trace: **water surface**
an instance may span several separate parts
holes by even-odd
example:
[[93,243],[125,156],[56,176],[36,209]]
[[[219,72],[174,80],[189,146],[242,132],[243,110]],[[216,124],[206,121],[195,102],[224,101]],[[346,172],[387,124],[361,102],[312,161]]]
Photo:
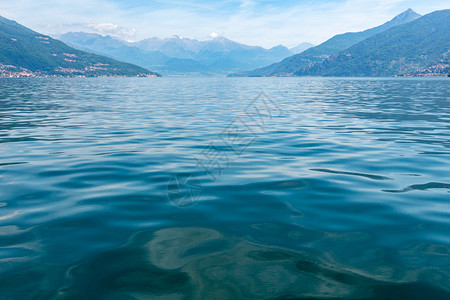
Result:
[[450,299],[450,81],[445,79],[233,78],[201,79],[0,79],[0,299],[400,299]]

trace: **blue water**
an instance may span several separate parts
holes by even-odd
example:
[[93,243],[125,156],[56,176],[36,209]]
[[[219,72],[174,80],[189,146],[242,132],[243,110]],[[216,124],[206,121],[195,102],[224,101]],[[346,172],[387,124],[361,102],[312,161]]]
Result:
[[450,83],[448,79],[235,78],[191,79],[161,78],[155,79],[0,79],[0,299],[392,299],[450,299]]

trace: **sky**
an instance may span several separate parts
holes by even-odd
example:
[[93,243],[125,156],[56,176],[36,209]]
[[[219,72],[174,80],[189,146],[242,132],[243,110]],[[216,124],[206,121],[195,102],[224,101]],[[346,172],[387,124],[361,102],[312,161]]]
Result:
[[206,41],[212,37],[223,36],[241,43],[269,48],[280,44],[291,47],[303,42],[318,44],[337,34],[352,31],[359,31],[380,25],[409,8],[421,14],[426,14],[436,10],[450,8],[448,0],[324,0],[284,0],[204,0],[192,1],[170,0],[75,0],[71,1],[55,0],[0,0],[0,15],[14,20],[43,34],[57,35],[71,31],[95,32],[104,35],[109,35],[131,41],[136,41],[151,37],[165,38],[175,35],[185,38],[193,38]]

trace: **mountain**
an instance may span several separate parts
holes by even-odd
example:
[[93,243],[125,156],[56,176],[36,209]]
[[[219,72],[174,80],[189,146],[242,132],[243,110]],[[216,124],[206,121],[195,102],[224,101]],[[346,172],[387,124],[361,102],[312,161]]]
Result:
[[338,53],[372,36],[396,26],[410,22],[420,17],[420,15],[416,13],[411,9],[408,9],[388,22],[380,26],[359,32],[353,32],[341,34],[335,36],[323,43],[315,47],[313,47],[301,53],[287,58],[282,61],[263,68],[252,71],[233,75],[236,76],[291,76],[300,69],[307,68],[324,61],[330,56]]
[[58,37],[65,43],[77,48],[108,56],[115,59],[132,63],[166,74],[201,74],[205,75],[226,74],[243,70],[249,70],[279,61],[293,54],[288,48],[280,45],[270,49],[238,43],[223,37],[218,37],[208,41],[201,41],[175,36],[165,39],[151,38],[136,42],[127,42],[107,36],[80,32],[76,33],[71,32]]
[[321,64],[312,67],[299,70],[294,74],[298,76],[307,75],[330,76],[384,76],[407,75],[447,75],[450,71],[450,9],[430,13],[414,21],[394,27],[371,37],[335,55],[330,57]]
[[203,46],[202,42],[194,39],[184,38],[175,35],[169,38],[162,39],[155,37],[147,39],[130,44],[144,51],[158,51],[171,58],[189,59],[193,59],[193,54],[201,50]]
[[6,18],[0,17],[0,77],[37,76],[85,76],[89,77],[104,76],[160,76],[157,74],[132,64],[120,62],[103,56],[93,54],[75,49],[59,41],[38,33]]
[[76,32],[70,32],[59,37],[60,40],[73,47],[82,50],[110,57],[122,61],[143,66],[145,66],[150,69],[154,66],[162,65],[171,58],[158,51],[154,51],[145,45],[140,47],[138,43],[131,43],[108,36],[104,36],[92,33]]
[[301,53],[311,48],[316,46],[310,43],[305,42],[300,44],[295,47],[289,49],[292,53],[297,54]]

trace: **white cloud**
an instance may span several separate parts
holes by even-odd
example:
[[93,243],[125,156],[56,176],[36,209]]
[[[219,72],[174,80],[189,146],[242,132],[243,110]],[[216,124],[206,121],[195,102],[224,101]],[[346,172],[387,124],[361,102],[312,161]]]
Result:
[[108,23],[102,23],[100,24],[84,24],[85,27],[89,28],[102,35],[109,35],[115,37],[117,37],[128,40],[133,40],[136,36],[136,29],[134,28],[128,28],[122,27],[116,24]]

